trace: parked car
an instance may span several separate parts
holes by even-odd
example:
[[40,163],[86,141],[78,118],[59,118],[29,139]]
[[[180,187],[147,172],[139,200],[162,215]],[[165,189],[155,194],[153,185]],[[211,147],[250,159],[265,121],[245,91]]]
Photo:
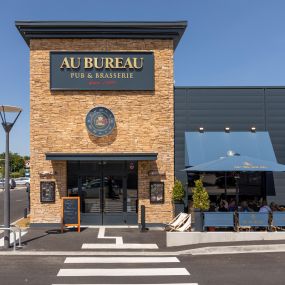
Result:
[[21,178],[17,178],[15,179],[17,187],[18,186],[24,186],[28,187],[30,184],[30,178],[28,177],[19,177]]
[[[12,177],[10,180],[10,189],[14,189],[16,187],[16,183],[14,179]],[[5,186],[5,179],[0,179],[0,188],[4,188]]]

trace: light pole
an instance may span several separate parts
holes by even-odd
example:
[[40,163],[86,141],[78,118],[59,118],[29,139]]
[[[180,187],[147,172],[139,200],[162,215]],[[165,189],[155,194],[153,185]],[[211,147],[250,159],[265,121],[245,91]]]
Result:
[[[4,129],[6,136],[6,140],[5,163],[5,177],[4,200],[4,227],[6,228],[10,228],[10,186],[9,159],[9,134],[11,130],[18,118],[22,110],[21,108],[12,106],[6,106],[2,105],[1,107],[0,105],[0,114],[2,122],[2,125]],[[10,245],[10,234],[9,230],[5,230],[4,233],[4,245],[5,249],[9,249]],[[14,120],[11,121],[13,122],[8,122],[6,117],[9,113],[9,118],[14,115]]]

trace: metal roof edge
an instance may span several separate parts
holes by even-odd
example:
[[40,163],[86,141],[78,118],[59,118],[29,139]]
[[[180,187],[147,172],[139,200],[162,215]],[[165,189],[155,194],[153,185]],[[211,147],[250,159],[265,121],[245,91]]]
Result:
[[176,48],[187,26],[187,21],[15,21],[15,25],[22,36],[28,45],[30,44],[30,39],[57,38],[131,38],[135,39],[142,38],[172,39],[174,43],[174,49]]

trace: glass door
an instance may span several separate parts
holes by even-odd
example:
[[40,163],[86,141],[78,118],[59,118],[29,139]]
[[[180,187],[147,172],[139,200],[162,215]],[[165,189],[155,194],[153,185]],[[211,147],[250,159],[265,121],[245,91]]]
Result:
[[107,176],[104,176],[104,185],[103,194],[104,198],[103,207],[103,224],[124,224],[123,212],[124,196],[124,180],[123,176],[119,175],[111,175]]
[[83,218],[84,218],[85,222],[93,224],[95,223],[97,224],[101,224],[102,222],[102,198],[103,200],[102,191],[102,180],[100,176],[82,176],[81,179],[81,210]]
[[81,223],[87,225],[112,225],[137,224],[138,186],[138,180],[137,163],[132,163],[125,161],[90,161],[86,162],[70,162],[68,165],[68,196],[81,196]]

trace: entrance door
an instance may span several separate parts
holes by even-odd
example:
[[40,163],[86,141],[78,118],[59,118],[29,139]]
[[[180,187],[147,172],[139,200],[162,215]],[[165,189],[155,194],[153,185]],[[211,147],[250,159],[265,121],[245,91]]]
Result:
[[[103,225],[137,224],[137,201],[138,197],[137,190],[138,177],[137,172],[137,163],[124,161],[125,162],[101,162],[80,162],[77,167],[68,167],[68,177],[70,177],[69,181],[73,181],[73,185],[76,183],[74,177],[71,173],[77,172],[78,194],[81,198],[81,223],[84,224]],[[71,192],[69,188],[69,193]]]

